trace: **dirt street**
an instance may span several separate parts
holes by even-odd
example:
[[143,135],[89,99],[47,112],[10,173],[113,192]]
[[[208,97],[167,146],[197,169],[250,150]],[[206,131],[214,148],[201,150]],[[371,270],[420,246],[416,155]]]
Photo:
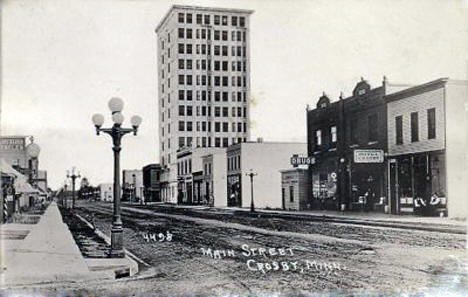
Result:
[[[258,215],[235,215],[226,212],[212,213],[190,212],[173,209],[153,207],[143,208],[123,206],[124,246],[150,266],[141,265],[141,271],[137,276],[105,283],[76,284],[66,289],[73,293],[106,295],[116,293],[121,295],[140,294],[199,294],[203,295],[240,294],[310,294],[314,292],[329,292],[335,294],[349,292],[373,291],[382,293],[419,292],[431,290],[454,291],[467,290],[468,278],[463,267],[465,260],[465,235],[459,235],[333,223],[275,218],[264,218]],[[93,216],[96,228],[110,234],[112,204],[79,202],[77,212],[90,221]],[[61,291],[66,288],[57,285],[53,288]],[[45,285],[42,289],[51,288]]]

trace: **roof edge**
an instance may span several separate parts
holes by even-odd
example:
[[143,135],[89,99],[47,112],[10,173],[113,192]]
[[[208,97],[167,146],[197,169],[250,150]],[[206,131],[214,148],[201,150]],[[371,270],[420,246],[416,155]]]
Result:
[[157,33],[168,17],[173,10],[178,9],[199,10],[209,11],[213,12],[217,11],[220,12],[224,12],[241,13],[250,14],[254,13],[254,10],[243,9],[229,8],[207,7],[200,6],[180,5],[172,5],[162,19],[158,24],[155,30],[156,34]]

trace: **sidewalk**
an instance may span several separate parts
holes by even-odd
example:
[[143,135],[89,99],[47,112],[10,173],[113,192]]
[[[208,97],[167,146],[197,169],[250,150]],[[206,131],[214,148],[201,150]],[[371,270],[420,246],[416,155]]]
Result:
[[[66,224],[63,223],[61,215],[55,202],[52,202],[36,225],[7,224],[1,225],[2,245],[2,266],[1,282],[2,288],[18,285],[27,285],[60,282],[75,282],[100,279],[115,279],[115,274],[113,270],[93,271],[88,259],[83,257]],[[26,234],[25,238],[7,236],[9,234]],[[121,261],[125,259],[98,259],[108,263],[118,260]]]

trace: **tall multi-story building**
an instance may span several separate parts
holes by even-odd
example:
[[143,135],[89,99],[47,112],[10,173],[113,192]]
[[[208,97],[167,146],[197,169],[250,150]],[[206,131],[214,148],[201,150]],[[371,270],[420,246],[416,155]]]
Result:
[[177,202],[177,151],[184,147],[226,147],[232,144],[247,141],[250,135],[249,126],[250,68],[249,17],[253,10],[209,8],[201,7],[173,5],[156,28],[158,48],[158,94],[160,162],[163,169],[161,197],[163,201]]

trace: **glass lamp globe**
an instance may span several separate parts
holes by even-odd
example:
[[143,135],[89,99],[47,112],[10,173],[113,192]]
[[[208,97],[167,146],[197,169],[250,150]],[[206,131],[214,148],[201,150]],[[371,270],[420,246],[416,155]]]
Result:
[[114,98],[111,98],[108,104],[109,108],[113,113],[116,112],[121,112],[123,109],[124,104],[123,100],[117,97],[112,97]]
[[33,143],[32,143],[28,145],[26,149],[27,154],[30,158],[34,158],[33,159],[38,157],[40,152],[40,148],[37,144]]
[[117,112],[112,115],[112,119],[114,123],[120,125],[122,124],[124,120],[124,116],[119,112]]
[[93,124],[98,127],[101,127],[103,125],[104,121],[104,116],[101,114],[94,114],[92,117]]
[[142,122],[142,118],[140,117],[141,116],[136,115],[132,116],[130,121],[132,126],[134,127],[138,127]]

